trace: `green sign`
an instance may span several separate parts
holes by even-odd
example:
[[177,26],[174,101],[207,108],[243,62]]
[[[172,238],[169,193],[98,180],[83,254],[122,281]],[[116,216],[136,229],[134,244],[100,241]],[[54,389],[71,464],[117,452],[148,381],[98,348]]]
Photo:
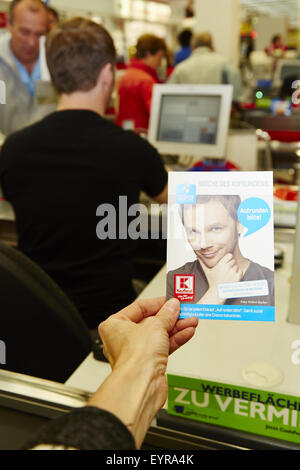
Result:
[[168,375],[168,413],[173,415],[229,428],[240,430],[300,444],[300,397],[292,396],[227,384],[207,381],[200,379]]

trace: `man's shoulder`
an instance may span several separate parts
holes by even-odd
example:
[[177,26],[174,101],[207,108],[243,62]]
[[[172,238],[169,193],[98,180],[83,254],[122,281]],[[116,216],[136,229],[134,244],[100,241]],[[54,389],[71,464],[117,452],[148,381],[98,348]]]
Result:
[[195,68],[197,68],[199,63],[201,63],[201,58],[192,54],[190,56],[178,64],[175,68],[173,74],[179,76],[182,74],[188,74],[194,72]]
[[174,70],[174,72],[180,72],[180,71],[188,69],[194,62],[195,60],[193,56],[191,54],[190,56],[186,58],[186,59],[182,61],[177,64]]
[[[16,65],[14,61],[14,57],[10,47],[10,34],[6,33],[8,34],[4,34],[4,36],[0,38],[0,65],[1,73],[4,74],[9,75],[9,77],[12,72],[16,73]],[[6,77],[6,80],[8,80],[8,77]]]
[[135,156],[141,161],[147,161],[147,158],[151,160],[153,158],[161,158],[156,148],[148,142],[148,140],[140,136],[131,130],[125,130],[121,127],[113,123],[109,123],[107,130],[107,135],[111,142],[112,142],[112,146],[122,149],[123,153],[131,157]]
[[[87,126],[87,147],[93,150],[92,154],[95,158],[95,150],[109,147],[111,154],[115,156],[119,155],[119,158],[128,157],[134,165],[141,161],[150,163],[156,159],[158,154],[156,149],[147,141],[132,131],[124,130],[115,124],[103,119],[98,122],[93,115],[91,120],[87,122],[81,119],[80,124],[80,133],[84,132],[84,126]],[[55,141],[56,136],[59,128],[60,135],[64,135],[64,129],[66,129],[66,134],[63,148],[67,148],[68,143],[72,129],[72,118],[67,116],[63,120],[57,111],[45,117],[41,120],[9,135],[6,140],[2,150],[4,155],[10,156],[15,155],[15,158],[32,148],[37,148],[41,142]],[[78,121],[76,121],[76,129],[75,134],[70,142],[72,149],[76,142],[76,133],[79,127]],[[57,148],[61,145],[61,141],[57,141]],[[80,145],[82,145],[82,141],[79,135]]]
[[224,68],[230,73],[233,74],[240,74],[239,68],[234,64],[232,62],[228,61],[225,60],[223,63]]
[[47,118],[43,118],[43,119],[39,121],[29,125],[23,128],[12,133],[6,138],[4,146],[10,144],[9,145],[17,143],[23,142],[28,139],[30,139],[31,140],[33,136],[37,136],[40,135],[40,132],[43,126],[43,121]]
[[19,157],[22,157],[22,161],[26,152],[30,149],[36,148],[50,136],[51,136],[51,128],[47,124],[47,120],[49,115],[38,121],[23,128],[13,132],[7,136],[3,145],[1,153],[1,157],[9,157],[9,162],[18,161]]
[[18,144],[23,142],[31,135],[31,131],[32,125],[27,127],[26,127],[12,133],[6,138],[4,144],[3,148],[4,150],[8,148],[10,146]]
[[6,59],[11,55],[9,43],[10,43],[10,34],[8,33],[4,33],[4,34],[0,39],[0,58],[2,59]]
[[27,133],[27,129],[22,129],[11,134],[6,138],[2,148],[0,157],[1,165],[5,164],[6,165],[9,161],[9,166],[13,166],[20,161],[20,156],[24,156],[24,153],[29,144],[32,145],[32,137]]
[[60,115],[57,111],[49,114],[40,120],[13,133],[5,140],[9,143],[29,138],[33,136],[42,136],[44,133],[48,135],[52,128],[63,127],[69,128],[73,125],[79,125],[84,131],[84,126],[88,127],[91,133],[97,133],[97,141],[102,136],[108,138],[112,147],[115,145],[118,146],[134,146],[140,149],[153,148],[147,141],[139,136],[134,131],[125,130],[108,120],[104,119],[99,116],[99,124],[96,118],[95,120],[96,115],[89,115],[90,120],[85,119],[84,121],[81,115],[79,121],[73,119],[73,115],[70,113],[64,116]]
[[124,87],[142,85],[149,83],[155,83],[154,79],[147,71],[140,68],[133,67],[129,67],[125,72],[123,76],[120,78],[118,87]]
[[121,146],[126,150],[126,148],[130,148],[135,149],[141,152],[157,152],[155,148],[145,139],[141,137],[132,130],[126,130],[119,126],[113,123],[108,123],[107,129],[107,133],[108,133],[116,139],[112,143],[112,145]]
[[260,279],[266,279],[270,281],[274,281],[274,273],[275,272],[270,269],[255,262],[251,261],[248,270],[248,275],[254,278],[253,279],[253,280]]

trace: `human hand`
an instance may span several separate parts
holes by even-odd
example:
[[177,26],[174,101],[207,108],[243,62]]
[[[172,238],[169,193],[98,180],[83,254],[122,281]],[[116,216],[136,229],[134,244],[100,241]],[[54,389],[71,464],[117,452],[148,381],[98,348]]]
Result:
[[103,343],[105,355],[113,368],[123,363],[133,359],[138,359],[144,361],[149,359],[153,360],[153,355],[162,354],[166,360],[169,355],[188,341],[193,335],[198,322],[196,318],[191,318],[180,320],[178,318],[180,311],[180,302],[174,298],[165,303],[165,297],[160,298],[140,300],[133,303],[116,314],[113,315],[99,325],[99,333]]
[[242,271],[237,264],[231,253],[227,253],[213,268],[209,268],[203,264],[201,264],[202,267],[208,282],[209,288],[206,294],[201,298],[199,303],[208,303],[217,304],[224,303],[226,299],[220,299],[218,295],[218,284],[226,282],[238,282],[242,279],[243,275]]
[[178,320],[180,309],[180,302],[173,298],[166,303],[164,298],[138,300],[116,314],[111,316],[99,325],[99,331],[104,347],[104,352],[112,367],[112,373],[93,397],[89,401],[89,405],[103,408],[117,415],[133,434],[137,447],[141,445],[148,428],[156,413],[163,405],[167,397],[167,385],[166,372],[168,355],[175,351],[192,337],[198,322],[197,318]]

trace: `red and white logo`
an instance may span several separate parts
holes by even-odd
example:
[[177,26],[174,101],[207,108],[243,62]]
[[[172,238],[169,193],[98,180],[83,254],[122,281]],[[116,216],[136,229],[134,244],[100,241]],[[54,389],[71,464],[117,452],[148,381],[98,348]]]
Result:
[[178,299],[178,300],[182,302],[185,301],[194,301],[195,293],[195,274],[187,275],[175,274],[174,277],[174,297]]

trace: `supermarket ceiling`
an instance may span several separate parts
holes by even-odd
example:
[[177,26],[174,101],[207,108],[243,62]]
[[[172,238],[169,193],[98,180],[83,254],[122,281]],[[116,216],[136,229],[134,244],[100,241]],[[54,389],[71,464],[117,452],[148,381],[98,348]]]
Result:
[[[298,21],[299,16],[300,0],[240,0],[241,9],[245,16],[249,14],[276,16],[286,16],[290,17],[291,22]],[[171,4],[181,0],[150,0],[155,1],[162,3],[166,3]]]
[[241,6],[244,12],[250,13],[266,14],[272,16],[289,16],[291,19],[296,17],[298,19],[299,4],[299,0],[240,0]]

